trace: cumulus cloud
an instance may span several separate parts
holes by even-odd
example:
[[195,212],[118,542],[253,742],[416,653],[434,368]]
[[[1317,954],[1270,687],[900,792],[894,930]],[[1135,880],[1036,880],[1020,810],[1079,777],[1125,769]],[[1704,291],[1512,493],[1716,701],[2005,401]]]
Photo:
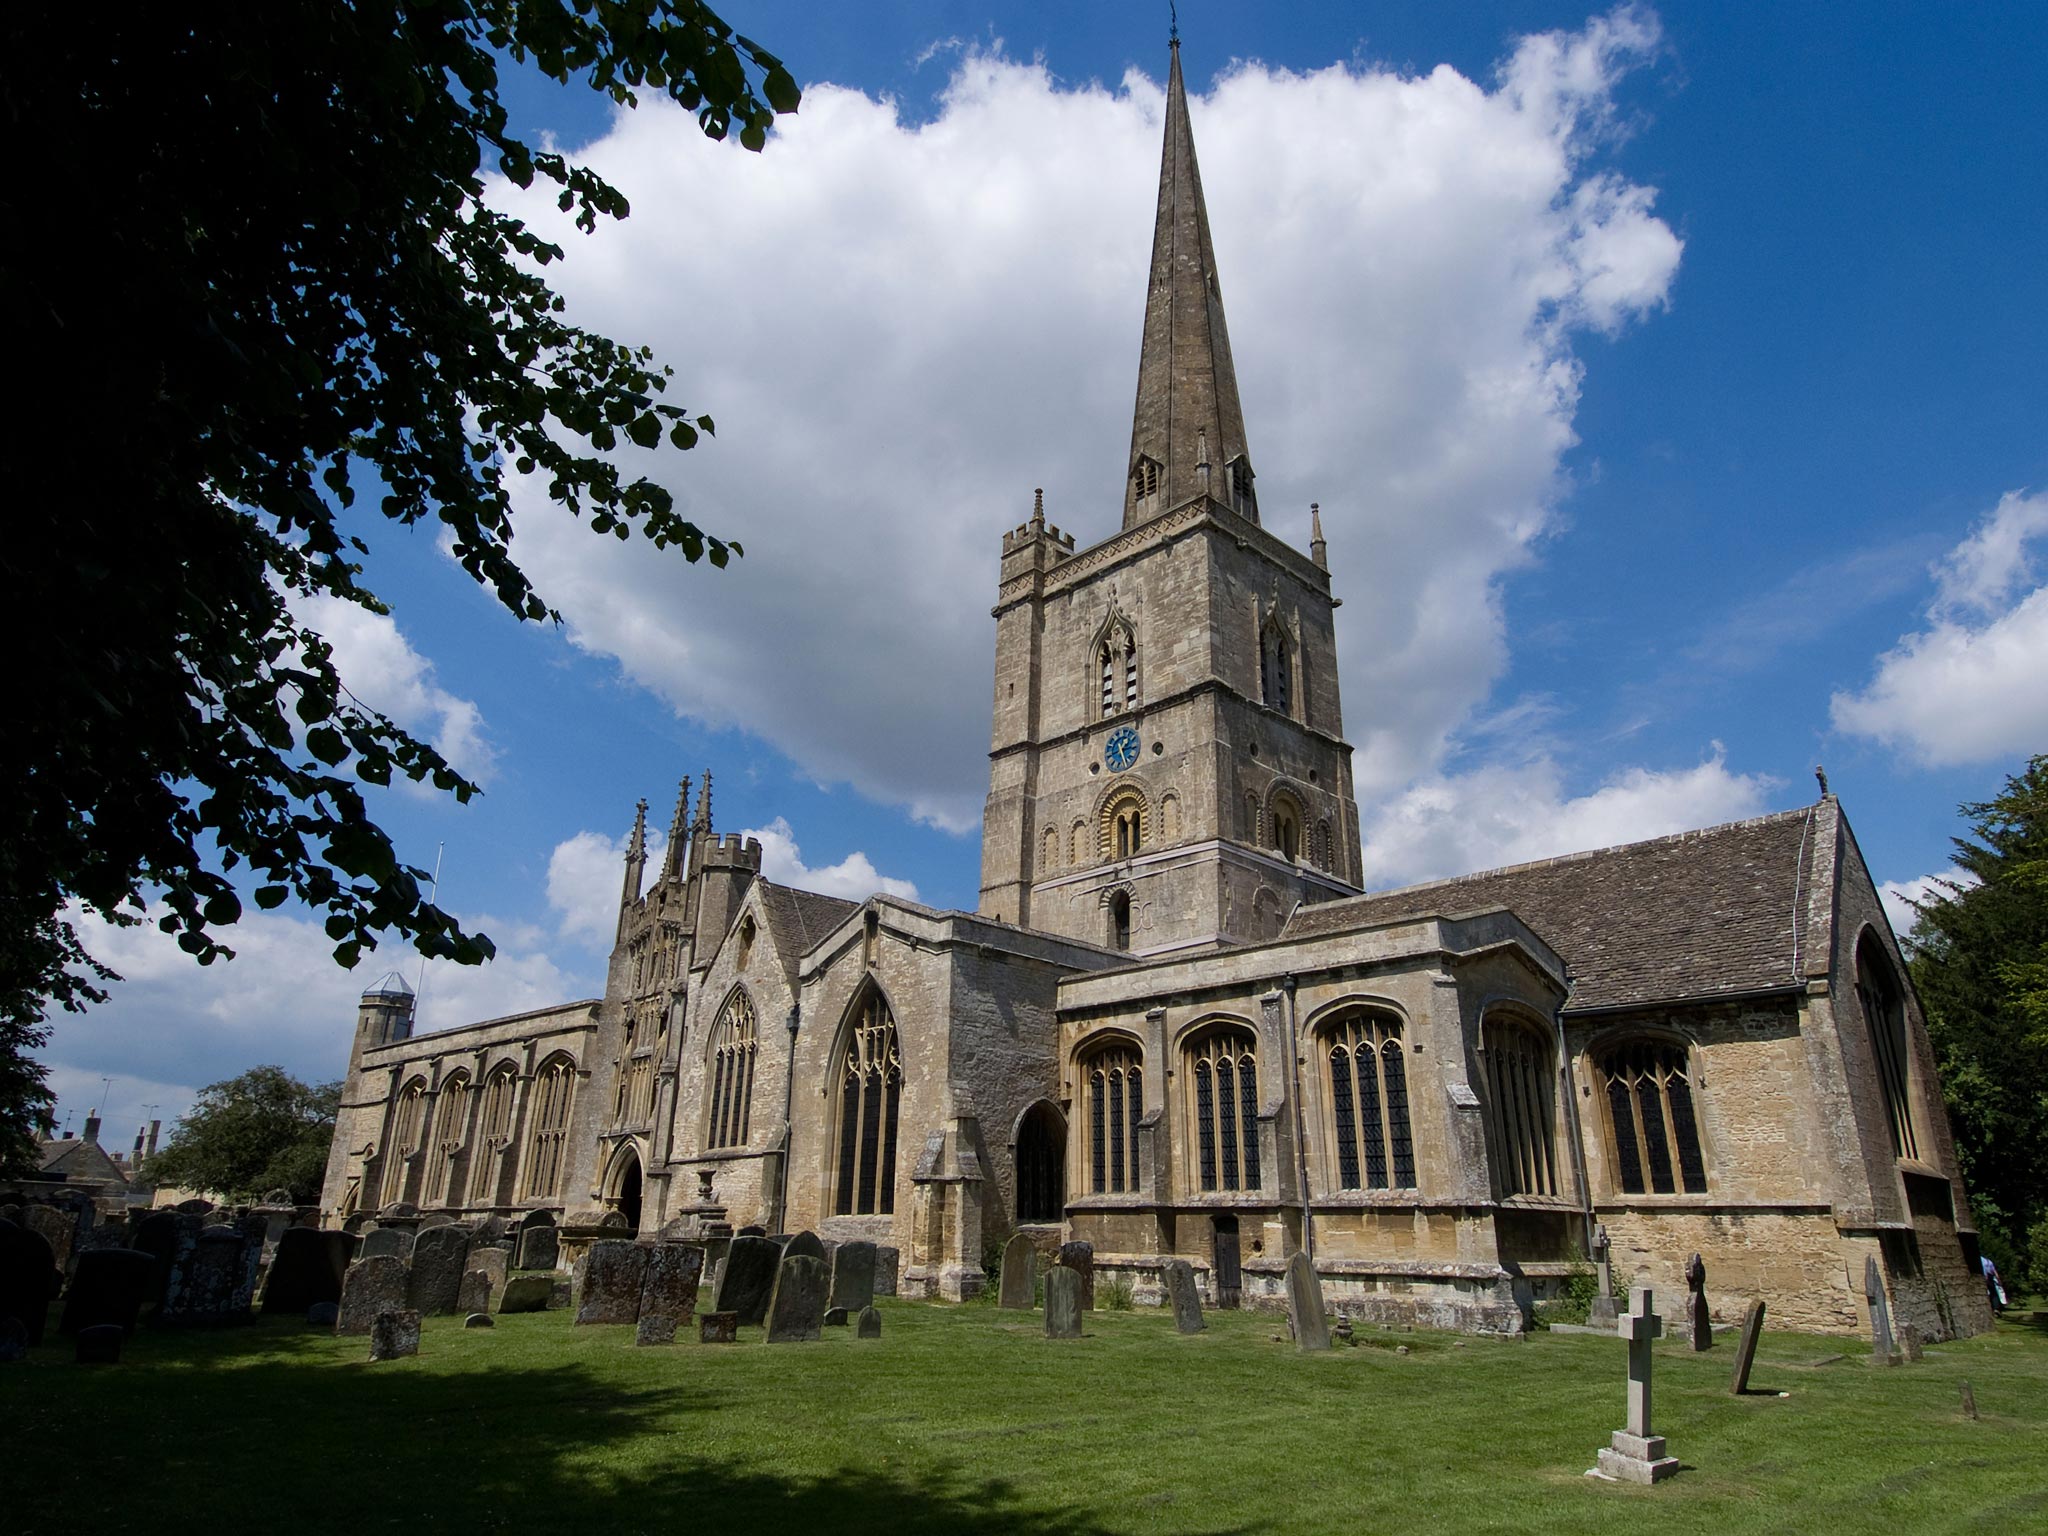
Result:
[[457,771],[479,782],[489,779],[495,758],[478,706],[438,686],[432,663],[414,648],[390,616],[370,612],[355,604],[324,595],[291,598],[293,615],[316,631],[332,646],[334,665],[345,686],[358,700],[430,742]]
[[[822,782],[841,782],[956,831],[975,826],[982,794],[998,540],[1045,486],[1049,516],[1088,543],[1114,531],[1120,512],[1163,115],[1162,85],[1135,72],[1116,85],[1061,86],[1045,66],[971,48],[960,54],[931,121],[907,123],[892,102],[817,84],[762,157],[705,142],[687,117],[655,105],[622,116],[585,158],[631,197],[633,217],[589,239],[564,231],[571,259],[552,271],[578,321],[652,346],[680,369],[670,399],[716,415],[719,435],[688,455],[647,459],[695,521],[746,541],[748,556],[717,575],[596,537],[548,507],[538,482],[516,486],[522,557],[582,648],[607,657],[680,714],[762,735]],[[1619,81],[1660,46],[1653,17],[1627,9],[1573,31],[1523,40],[1491,82],[1369,65],[1296,73],[1236,65],[1192,106],[1263,510],[1276,533],[1305,546],[1308,502],[1325,508],[1360,797],[1385,794],[1431,768],[1505,663],[1499,585],[1550,529],[1579,396],[1581,338],[1613,332],[1666,302],[1681,243],[1653,211],[1654,191],[1600,165]],[[505,203],[544,228],[557,218],[542,198],[502,190]]]
[[1558,764],[1547,756],[1523,764],[1484,766],[1462,774],[1428,776],[1387,802],[1364,826],[1363,853],[1368,887],[1380,889],[1670,834],[1760,814],[1775,781],[1763,776],[1730,772],[1717,743],[1711,756],[1691,768],[1661,771],[1632,766],[1585,795],[1567,796]]
[[1875,676],[1861,692],[1837,692],[1830,703],[1835,728],[1901,748],[1928,766],[1954,766],[2038,750],[2048,731],[2048,585],[2041,585],[2035,545],[2048,530],[2048,496],[2014,492],[2008,492],[1974,531],[1935,566],[1937,593],[1927,612],[1927,628],[1905,636],[1877,662]]
[[1978,883],[1975,876],[1953,865],[1937,873],[1923,875],[1903,881],[1883,881],[1878,884],[1879,895],[1895,935],[1903,942],[1907,940],[1918,920],[1914,905],[1949,896],[1952,886],[1971,887]]
[[917,885],[908,880],[883,876],[864,852],[856,850],[835,864],[813,869],[804,863],[791,826],[785,818],[777,816],[767,827],[745,830],[743,837],[759,839],[763,846],[763,875],[769,880],[824,894],[860,901],[879,892],[914,901],[918,899]]
[[[559,917],[560,932],[568,939],[608,951],[616,933],[623,882],[626,840],[585,829],[557,844],[550,855],[547,879],[548,904]],[[666,835],[651,830],[647,836],[649,871],[659,871],[666,849]]]

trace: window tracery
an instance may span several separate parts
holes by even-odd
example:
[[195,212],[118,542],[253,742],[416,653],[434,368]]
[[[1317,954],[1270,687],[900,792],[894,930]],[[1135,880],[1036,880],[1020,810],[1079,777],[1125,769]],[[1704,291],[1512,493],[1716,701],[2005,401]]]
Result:
[[1604,1051],[1596,1063],[1607,1102],[1617,1184],[1623,1193],[1676,1193],[1681,1184],[1686,1193],[1706,1193],[1707,1183],[1685,1047],[1674,1043],[1644,1039],[1623,1042]]
[[1143,1075],[1140,1055],[1134,1047],[1120,1042],[1092,1053],[1085,1068],[1089,1146],[1090,1189],[1097,1194],[1139,1190],[1138,1131],[1143,1112]]
[[478,1118],[476,1146],[471,1158],[470,1204],[495,1203],[495,1155],[509,1141],[515,1071],[509,1064],[490,1073],[483,1086],[483,1103]]
[[1486,1057],[1486,1075],[1490,1098],[1488,1122],[1495,1164],[1503,1195],[1556,1196],[1554,1074],[1550,1046],[1535,1031],[1510,1018],[1489,1018],[1482,1032]]
[[722,1011],[714,1036],[710,1120],[706,1146],[713,1149],[746,1144],[748,1136],[757,1044],[756,1014],[750,999],[744,991],[735,991]]
[[1256,1040],[1250,1031],[1232,1028],[1207,1034],[1186,1050],[1190,1119],[1197,1156],[1197,1185],[1202,1192],[1250,1190],[1262,1187],[1258,1133]]
[[560,1193],[575,1073],[572,1062],[559,1056],[543,1066],[532,1084],[534,1111],[527,1158],[525,1198],[552,1199]]
[[437,1099],[431,1156],[423,1185],[425,1201],[442,1205],[459,1203],[456,1160],[464,1145],[470,1112],[474,1109],[474,1097],[467,1073],[455,1072],[442,1082]]
[[1284,714],[1291,712],[1291,645],[1285,629],[1275,614],[1268,617],[1262,631],[1260,648],[1262,697],[1266,705]]
[[879,991],[871,988],[849,1033],[839,1074],[839,1152],[835,1209],[838,1214],[893,1214],[898,1119],[903,1070],[894,1018]]
[[1346,1189],[1413,1189],[1416,1183],[1402,1027],[1398,1018],[1367,1009],[1344,1014],[1325,1028],[1322,1035],[1329,1117],[1328,1125],[1339,1187]]
[[1918,1159],[1917,1140],[1910,1106],[1907,1032],[1902,993],[1880,944],[1867,931],[1858,944],[1856,990],[1872,1045],[1893,1154],[1897,1158]]
[[426,1088],[424,1079],[415,1077],[402,1091],[395,1109],[385,1165],[380,1206],[404,1200],[408,1166],[420,1150],[424,1126]]

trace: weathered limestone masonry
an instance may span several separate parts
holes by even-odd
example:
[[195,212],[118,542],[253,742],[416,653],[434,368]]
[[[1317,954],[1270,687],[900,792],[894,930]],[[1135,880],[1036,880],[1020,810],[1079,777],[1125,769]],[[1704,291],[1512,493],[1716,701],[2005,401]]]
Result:
[[1900,1326],[1935,1339],[1989,1326],[1971,1221],[1918,1004],[1853,836],[1836,801],[1697,832],[1368,895],[1337,674],[1336,604],[1318,508],[1304,554],[1261,515],[1176,43],[1173,54],[1127,472],[1085,518],[1104,535],[1091,545],[1047,522],[1042,501],[999,542],[990,764],[978,912],[941,911],[881,895],[857,904],[765,881],[759,842],[714,830],[711,779],[681,785],[657,868],[638,805],[624,863],[616,937],[602,998],[416,1035],[412,993],[395,975],[363,995],[323,1200],[324,1215],[396,1251],[447,1218],[547,1220],[535,1262],[570,1269],[596,1244],[634,1238],[702,1244],[724,1311],[759,1324],[786,1232],[878,1245],[878,1292],[957,1300],[977,1293],[1013,1234],[1044,1256],[1066,1243],[1151,1303],[1180,1262],[1209,1306],[1281,1306],[1289,1271],[1331,1311],[1363,1319],[1514,1333],[1608,1231],[1616,1282],[1680,1296],[1687,1255],[1702,1255],[1712,1314],[1729,1322],[1763,1299],[1774,1323],[1848,1333],[1867,1327],[1866,1260]]

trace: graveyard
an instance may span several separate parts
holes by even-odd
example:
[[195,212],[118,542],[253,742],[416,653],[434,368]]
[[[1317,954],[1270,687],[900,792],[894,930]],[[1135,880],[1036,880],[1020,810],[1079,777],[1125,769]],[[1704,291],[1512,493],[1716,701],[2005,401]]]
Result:
[[[1519,1341],[1358,1326],[1323,1352],[1297,1349],[1285,1313],[1210,1310],[1185,1334],[1170,1306],[1082,1310],[1077,1338],[1048,1337],[1044,1310],[875,1300],[879,1338],[828,1325],[806,1341],[771,1346],[762,1326],[740,1325],[734,1344],[701,1343],[699,1326],[677,1327],[672,1344],[642,1345],[632,1321],[577,1323],[580,1307],[497,1314],[487,1329],[453,1313],[422,1318],[416,1355],[372,1362],[371,1339],[274,1311],[240,1327],[135,1329],[115,1366],[79,1365],[53,1314],[44,1342],[0,1370],[0,1408],[12,1432],[5,1526],[10,1532],[199,1530],[253,1517],[293,1530],[691,1529],[1061,1533],[1497,1529],[1535,1531],[1823,1529],[2022,1530],[2048,1518],[2048,1315],[2011,1316],[1989,1335],[1927,1347],[1918,1361],[1885,1369],[1852,1339],[1764,1332],[1744,1396],[1730,1394],[1734,1333],[1695,1353],[1675,1322],[1653,1341],[1657,1424],[1681,1470],[1651,1488],[1584,1475],[1623,1419],[1628,1346],[1613,1336],[1540,1330]],[[1968,1381],[1978,1417],[1961,1410]]]

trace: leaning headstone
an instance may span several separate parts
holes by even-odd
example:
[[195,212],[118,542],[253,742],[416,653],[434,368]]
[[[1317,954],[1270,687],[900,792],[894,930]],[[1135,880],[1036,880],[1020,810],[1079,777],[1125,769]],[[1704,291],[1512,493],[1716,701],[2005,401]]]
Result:
[[1761,1298],[1751,1302],[1747,1310],[1741,1332],[1735,1366],[1730,1388],[1731,1394],[1740,1396],[1747,1392],[1749,1378],[1765,1314],[1766,1304]]
[[337,1335],[368,1335],[379,1314],[403,1309],[406,1295],[406,1269],[402,1260],[389,1256],[374,1256],[356,1261],[347,1272],[335,1328]]
[[550,1306],[552,1282],[547,1274],[518,1274],[509,1277],[498,1299],[497,1311],[501,1314],[536,1312],[545,1310]]
[[767,1343],[813,1341],[819,1337],[829,1280],[824,1260],[806,1252],[782,1258],[767,1314]]
[[765,1236],[740,1236],[732,1241],[713,1301],[715,1310],[735,1313],[741,1326],[759,1326],[765,1319],[781,1256],[780,1249]]
[[638,1305],[638,1315],[643,1319],[651,1315],[667,1317],[677,1326],[687,1326],[693,1318],[705,1256],[703,1248],[694,1244],[663,1242],[646,1249],[642,1287]]
[[700,1342],[706,1344],[724,1344],[737,1342],[738,1314],[730,1311],[708,1311],[700,1315]]
[[470,1313],[465,1317],[464,1324],[465,1329],[488,1329],[494,1327],[494,1320],[488,1312],[479,1311]]
[[1596,1465],[1587,1475],[1651,1485],[1674,1474],[1680,1468],[1677,1459],[1666,1454],[1666,1440],[1652,1430],[1652,1342],[1663,1333],[1663,1319],[1653,1311],[1653,1297],[1650,1287],[1633,1287],[1629,1312],[1619,1320],[1618,1332],[1628,1343],[1627,1427],[1613,1433],[1610,1445],[1599,1450]]
[[0,1364],[13,1363],[26,1358],[29,1346],[26,1328],[18,1317],[13,1315],[0,1316]]
[[1326,1351],[1331,1347],[1329,1326],[1319,1279],[1306,1250],[1297,1250],[1287,1265],[1285,1275],[1286,1297],[1289,1319],[1298,1348],[1304,1352]]
[[827,1256],[824,1244],[813,1232],[806,1230],[790,1237],[781,1252],[784,1258],[800,1255],[808,1255],[825,1261]]
[[869,1305],[861,1309],[857,1317],[856,1339],[877,1339],[881,1337],[882,1328],[880,1315],[873,1306]]
[[898,1292],[898,1277],[900,1265],[900,1250],[891,1245],[876,1245],[875,1289],[876,1296],[896,1296]]
[[1872,1364],[1879,1366],[1892,1366],[1899,1364],[1899,1357],[1891,1330],[1888,1307],[1878,1263],[1874,1255],[1867,1255],[1864,1279],[1864,1288],[1872,1330]]
[[406,1261],[412,1255],[416,1234],[410,1229],[381,1226],[364,1237],[358,1254],[358,1258],[391,1257]]
[[338,1302],[320,1302],[312,1305],[306,1310],[305,1321],[309,1326],[333,1329],[338,1319],[340,1310]]
[[1685,1275],[1689,1289],[1687,1306],[1688,1346],[1697,1353],[1712,1348],[1712,1326],[1709,1306],[1705,1293],[1706,1270],[1700,1255],[1696,1251],[1687,1262]]
[[864,1239],[836,1244],[830,1258],[830,1306],[856,1313],[871,1303],[874,1295],[876,1245]]
[[132,1334],[155,1267],[150,1255],[134,1250],[113,1248],[82,1251],[66,1297],[59,1330],[70,1335],[100,1325],[114,1325],[126,1336]]
[[1063,1264],[1050,1267],[1045,1273],[1045,1331],[1048,1338],[1080,1338],[1081,1332],[1083,1278],[1080,1272]]
[[1091,1243],[1084,1241],[1073,1241],[1061,1245],[1057,1252],[1056,1263],[1072,1270],[1080,1277],[1080,1306],[1083,1311],[1094,1311],[1095,1298],[1094,1250]]
[[371,1330],[370,1360],[375,1361],[401,1358],[417,1355],[421,1336],[421,1314],[415,1309],[384,1310],[374,1318]]
[[646,1265],[646,1252],[628,1239],[601,1239],[592,1243],[584,1260],[575,1320],[576,1325],[632,1324],[637,1320]]
[[637,1321],[635,1343],[640,1346],[674,1344],[677,1328],[677,1317],[668,1314],[656,1313],[641,1316]]
[[1035,1306],[1035,1282],[1036,1250],[1029,1237],[1019,1232],[1005,1244],[1001,1262],[998,1306],[1003,1309],[1030,1310]]
[[468,1253],[467,1234],[453,1224],[421,1228],[414,1242],[409,1272],[408,1307],[425,1315],[441,1315],[457,1312]]
[[83,1328],[77,1331],[75,1342],[75,1362],[79,1364],[115,1364],[120,1362],[124,1332],[118,1324],[106,1323]]
[[520,1234],[515,1267],[521,1270],[554,1270],[559,1264],[559,1232],[553,1225],[542,1225],[525,1228]]
[[1596,1268],[1595,1293],[1589,1306],[1588,1326],[1610,1328],[1616,1324],[1618,1316],[1612,1292],[1611,1243],[1604,1224],[1596,1224],[1593,1243],[1593,1252]]
[[30,1345],[42,1343],[49,1304],[60,1278],[49,1242],[39,1233],[9,1222],[0,1223],[0,1315],[20,1318]]
[[1923,1343],[1919,1330],[1914,1324],[1902,1324],[1898,1326],[1897,1335],[1900,1353],[1906,1363],[1919,1363],[1923,1357]]
[[318,1302],[337,1301],[356,1239],[344,1231],[294,1227],[280,1234],[263,1292],[262,1313],[301,1313]]
[[1177,1331],[1184,1335],[1205,1331],[1205,1326],[1199,1292],[1192,1267],[1186,1260],[1176,1259],[1167,1262],[1162,1271],[1162,1276],[1174,1315]]

